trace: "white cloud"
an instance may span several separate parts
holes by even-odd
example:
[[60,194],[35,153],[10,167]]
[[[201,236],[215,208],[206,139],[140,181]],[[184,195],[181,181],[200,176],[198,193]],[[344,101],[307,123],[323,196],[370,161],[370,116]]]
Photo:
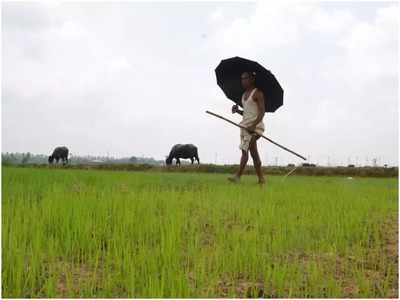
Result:
[[218,9],[211,13],[211,14],[209,18],[209,21],[212,22],[216,22],[220,21],[224,19],[224,17],[223,13],[221,9]]
[[[386,157],[392,157],[392,161],[397,161],[397,148],[398,134],[396,126],[397,116],[398,42],[397,38],[398,18],[398,5],[385,6],[377,10],[374,18],[366,20],[360,18],[349,8],[339,8],[327,9],[316,2],[308,3],[294,3],[273,4],[265,1],[257,3],[254,13],[247,16],[234,18],[229,24],[218,28],[209,47],[222,56],[242,56],[257,60],[273,71],[285,89],[284,106],[275,113],[266,117],[274,133],[288,140],[293,139],[293,135],[305,135],[298,143],[300,149],[316,149],[328,152],[336,148],[336,155],[362,151],[367,152],[371,155],[380,151],[385,153]],[[376,139],[385,140],[386,147],[384,151],[375,144]],[[295,123],[298,127],[289,130],[285,123]],[[387,132],[383,135],[375,126],[385,127]],[[361,139],[366,133],[372,138],[368,141]],[[360,143],[364,145],[364,149],[359,148]]]
[[[284,106],[266,118],[268,134],[279,142],[311,156],[325,155],[333,151],[331,157],[362,152],[370,156],[379,151],[393,161],[397,161],[397,82],[397,9],[397,5],[381,5],[371,17],[360,19],[357,10],[333,5],[328,8],[317,2],[299,4],[262,1],[255,4],[172,4],[168,5],[137,3],[63,3],[57,4],[23,3],[3,4],[3,17],[3,146],[6,151],[46,152],[57,143],[69,144],[73,153],[101,153],[107,150],[116,155],[127,155],[140,153],[162,158],[172,144],[190,142],[198,144],[202,161],[213,161],[217,151],[220,162],[236,162],[239,155],[237,130],[204,114],[207,108],[225,115],[229,114],[230,104],[215,83],[214,69],[221,58],[238,55],[258,60],[274,72],[285,90]],[[288,160],[293,158],[271,145],[261,143],[260,147],[269,158],[277,155]],[[16,119],[28,120],[27,125],[19,124]],[[240,116],[230,116],[237,121]]]

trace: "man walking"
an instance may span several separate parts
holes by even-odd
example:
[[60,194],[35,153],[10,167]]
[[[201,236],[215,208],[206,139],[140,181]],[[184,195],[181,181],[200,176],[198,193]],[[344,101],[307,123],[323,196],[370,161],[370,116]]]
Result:
[[232,106],[232,113],[238,113],[242,115],[243,119],[240,124],[248,129],[240,129],[240,148],[242,152],[239,169],[236,174],[228,178],[229,181],[237,183],[239,182],[248,160],[248,151],[251,154],[258,179],[258,184],[264,184],[265,182],[261,167],[261,162],[257,147],[257,141],[264,132],[264,126],[263,119],[265,111],[264,95],[262,91],[256,88],[255,84],[256,74],[253,72],[244,72],[241,76],[241,82],[242,86],[245,90],[241,100],[243,109],[243,111],[239,110],[237,105]]

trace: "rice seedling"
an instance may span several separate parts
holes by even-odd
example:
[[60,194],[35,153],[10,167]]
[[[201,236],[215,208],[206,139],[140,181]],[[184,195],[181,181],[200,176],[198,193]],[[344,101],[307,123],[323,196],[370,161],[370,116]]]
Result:
[[398,201],[397,178],[355,178],[350,181],[343,177],[310,177],[294,176],[282,182],[280,176],[268,176],[267,187],[261,188],[255,184],[254,177],[245,177],[240,185],[231,185],[222,174],[43,169],[2,167],[2,296],[8,297],[393,297],[398,295],[397,250],[397,235]]

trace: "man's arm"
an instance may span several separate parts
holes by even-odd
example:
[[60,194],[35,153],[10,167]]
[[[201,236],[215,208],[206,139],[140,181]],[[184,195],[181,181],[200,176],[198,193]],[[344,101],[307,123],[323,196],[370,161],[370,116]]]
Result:
[[257,90],[253,98],[257,105],[258,109],[258,113],[257,117],[253,123],[253,124],[247,127],[247,130],[250,132],[254,132],[257,125],[263,118],[265,113],[265,109],[264,96],[262,92]]

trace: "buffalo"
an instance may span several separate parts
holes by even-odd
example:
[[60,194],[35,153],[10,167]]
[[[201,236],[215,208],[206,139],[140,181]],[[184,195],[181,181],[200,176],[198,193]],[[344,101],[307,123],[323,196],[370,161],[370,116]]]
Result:
[[176,159],[176,164],[178,165],[179,164],[180,166],[180,158],[186,159],[190,159],[191,160],[191,164],[193,164],[195,158],[196,159],[198,164],[199,164],[198,150],[197,147],[192,144],[177,144],[172,147],[168,157],[166,159],[166,163],[167,165],[171,165],[174,158]]
[[53,152],[52,155],[49,156],[48,161],[51,165],[55,159],[56,161],[57,164],[61,158],[62,161],[63,163],[64,164],[68,163],[68,155],[69,151],[67,147],[63,146],[61,147],[56,147]]

